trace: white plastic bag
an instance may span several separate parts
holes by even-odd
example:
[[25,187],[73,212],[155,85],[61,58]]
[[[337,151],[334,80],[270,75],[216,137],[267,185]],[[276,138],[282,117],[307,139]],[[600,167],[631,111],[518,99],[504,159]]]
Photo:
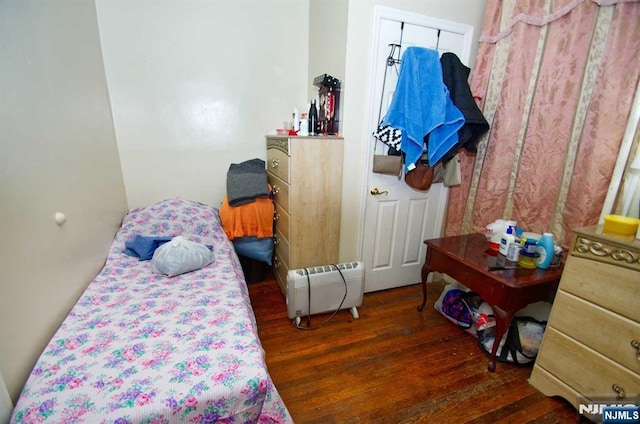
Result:
[[188,272],[199,269],[213,262],[214,258],[213,252],[207,246],[187,240],[181,236],[177,236],[170,241],[157,248],[154,253],[151,262],[154,271],[171,277]]

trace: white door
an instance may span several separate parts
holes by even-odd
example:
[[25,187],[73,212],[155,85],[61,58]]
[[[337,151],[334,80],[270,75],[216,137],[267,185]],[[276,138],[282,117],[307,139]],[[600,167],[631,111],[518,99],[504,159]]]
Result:
[[[374,151],[378,154],[386,153],[387,147],[370,136],[368,140],[369,146],[367,181],[365,188],[365,215],[361,250],[365,269],[365,293],[421,282],[420,271],[425,259],[426,249],[423,240],[441,237],[449,190],[440,183],[433,184],[429,190],[424,192],[414,190],[396,177],[371,172]],[[401,44],[401,53],[409,46],[420,46],[438,50],[441,54],[447,51],[455,53],[463,63],[468,64],[473,27],[397,10],[379,7],[374,14],[374,36],[377,41],[374,45],[372,56],[373,79],[370,85],[373,94],[374,104],[370,105],[369,134],[373,132],[379,122],[379,109],[386,67],[386,80],[382,102],[382,116],[384,116],[393,96],[400,65],[387,67],[387,58],[391,52],[390,44]]]

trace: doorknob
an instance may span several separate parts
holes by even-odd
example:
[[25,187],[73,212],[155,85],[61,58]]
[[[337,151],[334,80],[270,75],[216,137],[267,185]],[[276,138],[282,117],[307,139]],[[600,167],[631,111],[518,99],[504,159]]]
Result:
[[369,192],[373,195],[383,195],[388,194],[388,191],[381,191],[376,187],[375,187]]

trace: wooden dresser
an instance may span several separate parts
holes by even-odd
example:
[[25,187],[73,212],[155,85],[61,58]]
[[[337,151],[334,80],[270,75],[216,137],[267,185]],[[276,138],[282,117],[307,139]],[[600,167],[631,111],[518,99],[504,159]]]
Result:
[[529,382],[547,396],[560,395],[578,408],[580,400],[617,399],[621,403],[637,401],[640,391],[640,240],[635,240],[633,236],[626,237],[602,234],[602,226],[592,226],[574,230],[567,259],[539,353],[530,378]]
[[275,207],[275,242],[274,273],[282,292],[286,294],[287,270],[337,263],[339,256],[339,241],[342,187],[343,153],[343,139],[338,137],[304,137],[266,136],[268,179],[274,193]]

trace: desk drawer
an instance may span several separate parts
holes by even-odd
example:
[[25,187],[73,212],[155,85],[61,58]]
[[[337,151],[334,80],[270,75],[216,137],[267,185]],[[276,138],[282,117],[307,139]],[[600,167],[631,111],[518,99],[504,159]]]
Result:
[[640,280],[638,271],[626,268],[613,266],[608,264],[579,257],[571,256],[565,266],[560,287],[563,290],[640,323],[640,296],[628,294],[640,292]]
[[640,375],[634,373],[570,338],[560,333],[551,327],[547,327],[544,337],[542,349],[535,363],[578,392],[586,396],[593,395],[615,396],[616,392],[611,388],[615,384],[623,389],[626,395],[623,400],[633,400],[640,392]]
[[637,356],[638,352],[631,344],[633,339],[640,341],[640,324],[625,318],[560,290],[554,299],[553,315],[550,321],[552,327],[586,345],[635,372],[640,374],[640,360]]
[[285,182],[290,183],[289,177],[290,169],[289,156],[281,150],[274,148],[268,148],[267,151],[267,170]]
[[289,185],[276,176],[269,171],[267,174],[269,184],[272,186],[273,198],[285,211],[289,212]]

